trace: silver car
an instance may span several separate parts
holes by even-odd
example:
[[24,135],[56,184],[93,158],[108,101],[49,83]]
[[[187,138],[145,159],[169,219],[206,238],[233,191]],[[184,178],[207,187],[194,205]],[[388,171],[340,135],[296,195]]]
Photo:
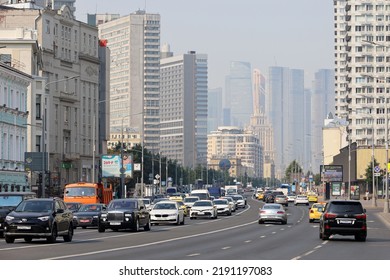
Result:
[[282,224],[286,224],[287,222],[287,214],[283,206],[283,205],[276,203],[265,203],[263,207],[259,209],[259,216],[258,223],[261,224],[265,222],[279,222]]
[[283,206],[288,206],[288,200],[287,196],[283,195],[276,195],[275,200],[274,202],[280,204],[285,205]]

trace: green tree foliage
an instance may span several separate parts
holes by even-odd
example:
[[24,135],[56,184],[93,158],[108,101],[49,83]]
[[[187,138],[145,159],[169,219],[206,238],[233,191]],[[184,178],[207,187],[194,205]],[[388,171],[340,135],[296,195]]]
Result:
[[293,160],[286,169],[285,174],[285,182],[293,182],[294,179],[300,180],[299,176],[300,177],[303,171],[302,167],[299,164],[296,160]]

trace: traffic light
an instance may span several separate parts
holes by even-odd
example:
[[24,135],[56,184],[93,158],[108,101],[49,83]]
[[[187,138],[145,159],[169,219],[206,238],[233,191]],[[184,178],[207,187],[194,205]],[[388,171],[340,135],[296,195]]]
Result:
[[49,171],[45,173],[45,185],[46,187],[50,187],[51,183],[51,175],[50,171]]
[[37,184],[40,184],[38,185],[42,184],[42,173],[39,173],[38,176]]

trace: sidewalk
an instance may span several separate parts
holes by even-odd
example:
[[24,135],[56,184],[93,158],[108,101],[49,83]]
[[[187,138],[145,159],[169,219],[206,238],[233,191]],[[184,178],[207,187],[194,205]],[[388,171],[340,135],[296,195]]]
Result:
[[390,229],[390,213],[385,213],[383,212],[384,208],[384,199],[377,199],[376,202],[376,206],[373,205],[373,201],[371,200],[365,200],[361,199],[360,201],[365,209],[373,209],[378,210],[378,212],[374,214],[376,215],[384,221]]

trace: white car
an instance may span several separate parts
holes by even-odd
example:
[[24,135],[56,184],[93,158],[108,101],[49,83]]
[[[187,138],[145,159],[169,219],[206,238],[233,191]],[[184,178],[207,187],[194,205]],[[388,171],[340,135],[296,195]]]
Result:
[[155,224],[175,224],[179,225],[179,224],[183,225],[185,222],[185,218],[184,211],[176,201],[171,201],[167,200],[165,201],[161,201],[155,204],[150,212],[150,220],[152,225]]
[[294,205],[305,204],[305,205],[309,205],[309,203],[308,199],[306,195],[297,195],[294,201]]
[[228,201],[232,209],[232,212],[235,212],[237,208],[236,202],[234,201],[232,197],[229,196],[225,197],[220,197],[223,199],[229,200]]
[[217,209],[217,213],[220,214],[225,214],[230,216],[232,213],[232,206],[227,199],[222,199],[223,198],[219,199],[214,199],[213,202],[215,206],[216,204]]
[[211,200],[197,200],[192,206],[190,212],[190,219],[195,219],[199,217],[203,217],[216,219],[217,217],[217,208]]
[[288,202],[294,202],[296,197],[296,195],[292,194],[288,194],[287,197]]
[[241,195],[237,195],[239,194],[235,195],[231,195],[231,196],[236,203],[238,209],[239,208],[245,208],[247,203],[246,199]]
[[183,201],[187,208],[189,210],[195,202],[195,201],[200,200],[198,196],[187,196],[189,197],[185,197]]

